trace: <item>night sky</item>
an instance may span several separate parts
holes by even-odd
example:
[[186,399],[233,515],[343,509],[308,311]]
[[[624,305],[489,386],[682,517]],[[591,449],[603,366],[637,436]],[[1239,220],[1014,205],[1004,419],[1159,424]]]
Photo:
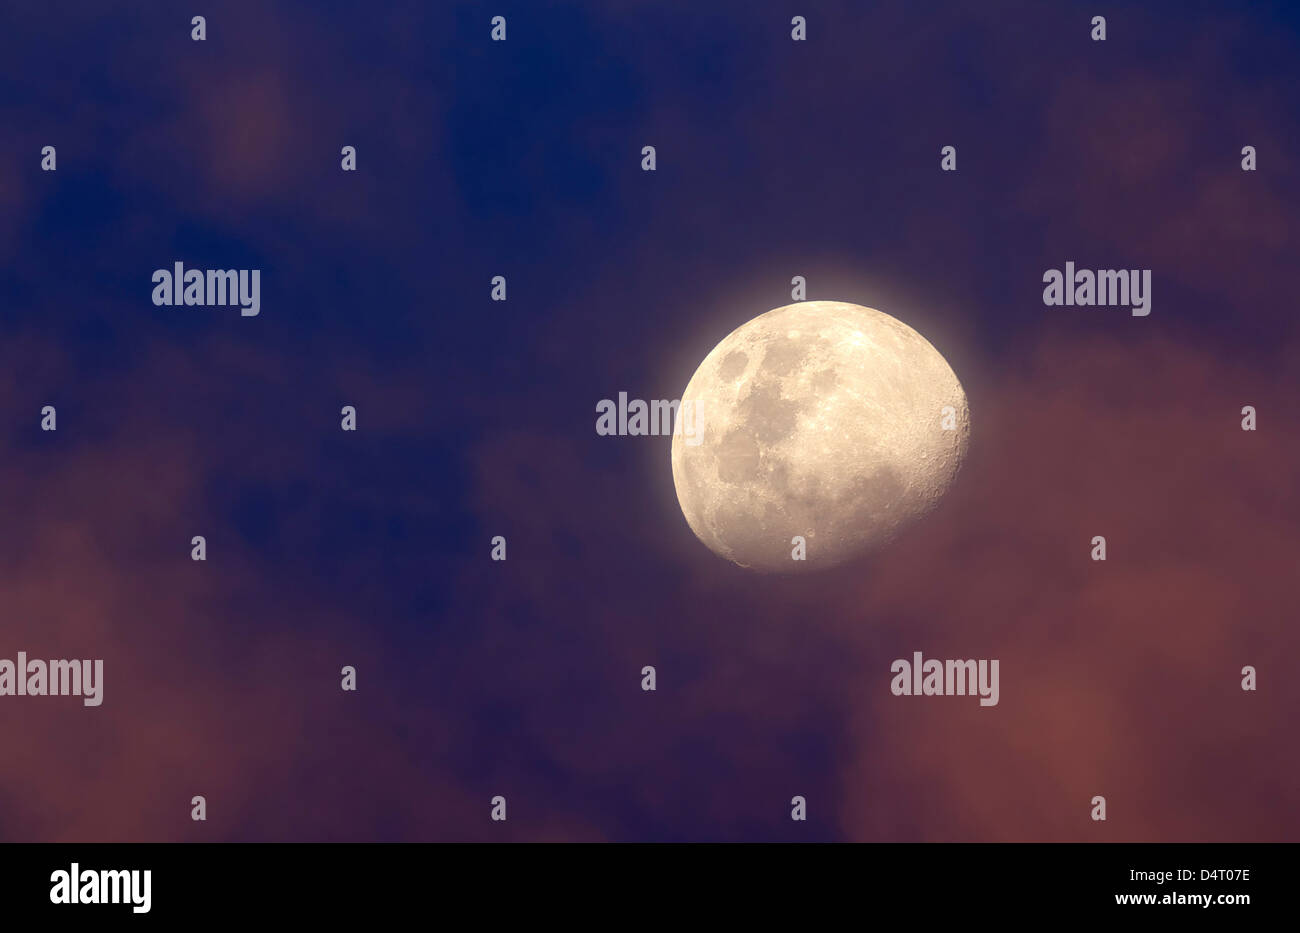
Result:
[[[157,2],[8,4],[0,31],[0,657],[104,658],[104,705],[65,698],[0,697],[0,839],[11,841],[584,841],[1285,840],[1299,835],[1300,328],[1295,299],[1300,192],[1300,7],[1290,3],[673,2],[446,4],[258,0],[187,6]],[[834,571],[797,577],[755,575],[718,558],[694,537],[675,502],[667,437],[598,437],[595,406],[603,398],[677,399],[703,356],[734,327],[789,300],[792,276],[805,276],[809,296],[877,307],[920,331],[948,360],[970,397],[972,444],[965,468],[940,508],[889,549]],[[1043,306],[1043,271],[1077,265],[1152,269],[1152,313]],[[261,269],[261,312],[153,305],[150,274],[179,260],[191,267]],[[1001,659],[1001,702],[891,696],[891,661],[925,657]],[[340,430],[341,406],[356,406],[358,431]],[[958,171],[939,171],[944,145],[958,149]],[[490,820],[492,796],[508,798],[508,821]],[[207,561],[190,560],[191,536],[207,537]],[[1242,666],[1258,667],[1258,691],[1241,690]],[[808,41],[791,41],[791,16],[807,18]],[[342,146],[357,147],[357,172],[340,170]],[[792,796],[807,797],[807,822],[790,820]],[[489,40],[496,14],[508,17],[507,42]],[[1090,40],[1092,16],[1107,16],[1107,41]],[[40,430],[42,406],[56,406],[58,431]],[[492,536],[507,537],[508,560],[490,560]],[[1090,560],[1092,536],[1107,537],[1108,560]],[[207,16],[207,41],[190,40],[194,14]],[[57,146],[57,172],[40,170],[44,145]],[[190,820],[192,796],[207,797],[207,821]],[[1090,820],[1092,796],[1107,797],[1107,821]],[[1244,405],[1257,407],[1258,431],[1240,430]],[[357,692],[340,689],[342,666],[356,666]],[[642,666],[656,666],[658,690],[641,691]],[[1257,147],[1258,171],[1241,171],[1244,145]],[[490,300],[494,275],[508,279],[508,300]],[[657,171],[640,170],[644,145],[656,147]]]

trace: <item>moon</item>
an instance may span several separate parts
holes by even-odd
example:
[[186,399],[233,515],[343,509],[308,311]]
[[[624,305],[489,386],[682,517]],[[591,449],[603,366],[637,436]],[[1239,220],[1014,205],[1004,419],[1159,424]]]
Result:
[[[763,572],[797,573],[839,565],[892,542],[903,529],[934,509],[952,484],[966,455],[969,439],[968,405],[962,386],[943,356],[913,328],[878,310],[838,301],[805,301],[768,311],[732,331],[703,360],[682,394],[671,450],[674,484],[681,509],[692,531],[712,552],[743,567]],[[804,559],[797,559],[798,537],[804,538]]]

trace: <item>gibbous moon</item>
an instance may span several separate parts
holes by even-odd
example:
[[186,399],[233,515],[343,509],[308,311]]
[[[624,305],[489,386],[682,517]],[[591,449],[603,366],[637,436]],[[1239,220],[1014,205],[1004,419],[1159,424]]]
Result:
[[[674,485],[684,516],[697,537],[715,553],[743,567],[769,572],[800,572],[838,565],[889,542],[905,527],[934,508],[954,480],[966,453],[969,436],[968,407],[962,386],[944,358],[916,331],[881,311],[843,302],[809,301],[781,307],[758,316],[729,334],[703,360],[683,393],[671,451]],[[806,541],[806,560],[794,560],[796,535]]]

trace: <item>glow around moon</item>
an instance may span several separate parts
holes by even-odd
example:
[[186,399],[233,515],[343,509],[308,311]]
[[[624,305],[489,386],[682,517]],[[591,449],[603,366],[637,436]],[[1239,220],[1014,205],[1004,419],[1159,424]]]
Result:
[[[672,437],[672,469],[678,500],[692,530],[713,552],[744,567],[771,572],[799,572],[837,565],[889,542],[905,527],[934,508],[952,483],[968,449],[969,423],[966,397],[958,379],[942,356],[918,332],[880,311],[843,302],[811,301],[785,306],[760,315],[729,334],[705,358],[683,392],[679,419],[683,429]],[[796,535],[806,540],[806,560],[793,560]]]

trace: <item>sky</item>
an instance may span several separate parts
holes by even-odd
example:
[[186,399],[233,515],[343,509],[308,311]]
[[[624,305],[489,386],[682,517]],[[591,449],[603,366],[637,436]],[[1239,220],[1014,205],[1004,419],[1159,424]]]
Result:
[[[721,3],[493,4],[229,2],[192,12],[150,0],[112,9],[90,2],[10,5],[0,16],[0,606],[0,658],[103,658],[104,701],[0,696],[0,839],[16,841],[1275,841],[1300,834],[1295,561],[1300,557],[1300,334],[1293,304],[1297,235],[1300,12],[1287,3]],[[754,575],[715,556],[690,533],[673,493],[668,438],[597,435],[601,398],[678,398],[701,359],[732,329],[789,300],[792,276],[806,277],[808,297],[877,307],[919,331],[948,359],[971,403],[971,452],[942,506],[890,548],[834,571],[795,577]],[[1001,702],[892,696],[890,662],[919,650],[928,658],[1000,658]],[[1043,305],[1043,271],[1064,266],[1151,269],[1151,315]],[[188,267],[261,269],[261,311],[153,305],[151,274],[180,260]],[[940,171],[940,148],[957,147],[957,172]],[[490,41],[492,15],[507,17],[507,41]],[[1089,559],[1093,535],[1107,537],[1107,561]],[[489,559],[494,535],[508,539],[507,561]],[[793,795],[807,799],[807,821],[789,819]],[[790,40],[794,14],[807,18],[807,41]],[[1257,667],[1258,690],[1242,691],[1242,666]],[[206,40],[191,40],[192,14],[206,15]],[[357,431],[340,430],[343,405],[357,409]],[[1257,431],[1240,430],[1244,405],[1257,408]],[[508,799],[507,821],[489,818],[495,795]],[[57,147],[57,171],[40,170],[45,145]],[[356,147],[357,171],[340,170],[344,145]],[[1256,147],[1258,170],[1241,171],[1244,145]],[[490,300],[495,275],[508,280],[507,301]],[[1089,38],[1096,14],[1107,16],[1106,41]],[[40,430],[45,405],[57,408],[57,431]],[[192,536],[206,537],[207,560],[191,560]],[[1106,796],[1107,820],[1090,819],[1094,795]],[[356,668],[357,690],[341,690],[342,666]],[[657,690],[641,690],[643,666],[656,667]]]

